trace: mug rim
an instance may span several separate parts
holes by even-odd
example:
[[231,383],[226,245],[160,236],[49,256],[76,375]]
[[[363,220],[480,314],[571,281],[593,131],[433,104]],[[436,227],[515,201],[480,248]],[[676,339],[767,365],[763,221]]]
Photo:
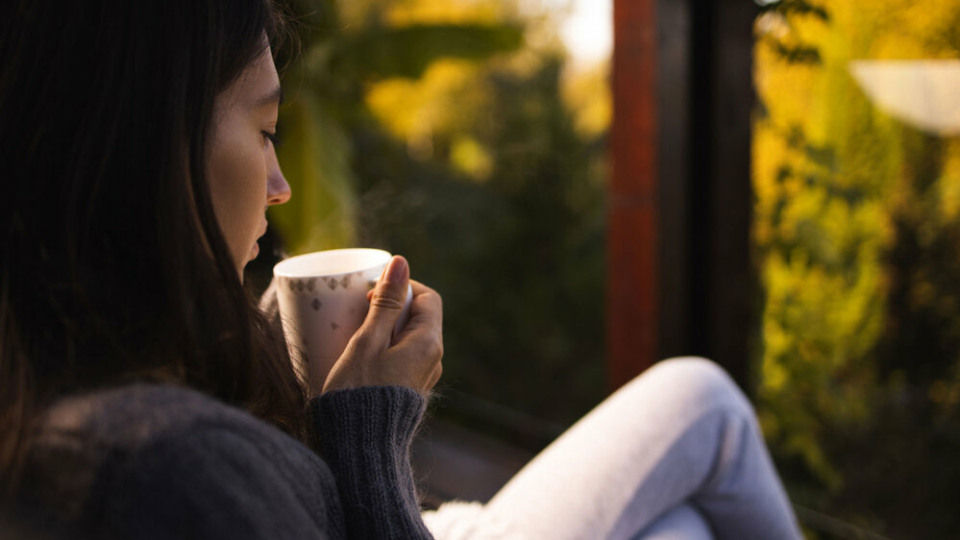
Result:
[[[295,256],[282,260],[274,266],[273,273],[275,277],[298,278],[308,278],[342,276],[349,274],[360,273],[388,264],[392,256],[389,252],[381,249],[369,248],[342,248],[344,249],[323,250]],[[332,254],[343,254],[346,252],[351,252],[372,255],[382,255],[383,261],[342,272],[328,273],[298,273],[287,269],[287,267],[293,266],[297,263],[308,259],[319,258],[323,258]]]

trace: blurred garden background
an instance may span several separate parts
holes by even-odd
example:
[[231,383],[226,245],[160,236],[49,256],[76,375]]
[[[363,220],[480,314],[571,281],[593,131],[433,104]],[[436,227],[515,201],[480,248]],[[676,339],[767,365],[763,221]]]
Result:
[[[286,255],[346,246],[378,247],[408,257],[414,278],[436,288],[444,296],[446,353],[439,400],[477,415],[501,418],[507,406],[520,426],[535,430],[529,444],[538,445],[588,410],[604,396],[603,328],[604,194],[607,160],[605,139],[611,112],[606,61],[579,63],[566,51],[560,32],[572,4],[493,0],[353,0],[349,1],[303,0],[290,5],[301,29],[301,51],[283,73],[286,103],[281,109],[279,158],[294,195],[290,203],[271,209],[270,225]],[[272,265],[270,257],[261,257],[261,273]]]
[[[299,55],[280,54],[287,102],[281,109],[279,158],[294,195],[290,203],[270,209],[269,247],[249,269],[252,288],[261,289],[280,256],[347,246],[379,247],[408,257],[414,278],[435,287],[444,297],[446,356],[434,414],[535,451],[601,400],[607,393],[604,333],[606,187],[609,173],[608,135],[612,114],[608,58],[603,52],[611,30],[596,23],[610,17],[609,3],[550,0],[290,0],[300,39]],[[892,538],[960,538],[960,243],[960,138],[901,121],[872,102],[849,68],[857,60],[960,59],[960,0],[860,0],[760,0],[756,7],[754,59],[756,102],[753,124],[752,256],[757,275],[751,389],[767,439],[793,499],[801,507]],[[581,46],[572,36],[571,25],[581,24]],[[810,538],[835,537],[812,526]],[[582,9],[597,10],[585,28]],[[595,47],[586,56],[575,47]]]

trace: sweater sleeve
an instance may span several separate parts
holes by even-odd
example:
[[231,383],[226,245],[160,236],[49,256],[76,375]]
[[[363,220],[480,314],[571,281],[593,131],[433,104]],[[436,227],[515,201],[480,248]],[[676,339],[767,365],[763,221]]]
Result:
[[393,538],[415,539],[432,537],[421,519],[409,457],[411,441],[425,409],[425,399],[414,390],[402,387],[369,387],[328,392],[310,403],[315,432],[319,439],[319,446],[336,479],[349,537],[370,539]]

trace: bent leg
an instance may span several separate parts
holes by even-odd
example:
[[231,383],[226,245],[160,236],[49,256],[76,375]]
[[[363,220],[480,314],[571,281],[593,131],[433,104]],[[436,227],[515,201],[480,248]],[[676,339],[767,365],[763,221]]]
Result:
[[510,528],[531,539],[633,538],[669,511],[689,502],[699,509],[718,538],[757,539],[801,538],[798,526],[765,447],[750,404],[724,371],[711,362],[696,357],[662,361],[608,398],[529,463],[483,508],[478,525],[481,531],[483,520],[499,523],[510,522]]
[[708,524],[702,514],[690,505],[685,504],[675,508],[660,518],[636,536],[633,540],[713,540],[713,535]]

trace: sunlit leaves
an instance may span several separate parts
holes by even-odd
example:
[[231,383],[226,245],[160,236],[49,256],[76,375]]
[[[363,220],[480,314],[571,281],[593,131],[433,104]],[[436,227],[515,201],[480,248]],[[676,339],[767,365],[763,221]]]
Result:
[[[753,168],[756,198],[754,232],[765,294],[762,324],[761,420],[777,456],[807,471],[807,483],[794,481],[793,488],[833,514],[907,535],[933,537],[941,533],[954,509],[940,502],[953,487],[940,484],[938,471],[952,466],[960,428],[934,423],[960,419],[960,403],[954,398],[960,377],[960,148],[957,141],[927,136],[882,113],[870,102],[849,74],[850,61],[865,59],[915,59],[956,57],[960,1],[914,3],[908,0],[824,1],[817,3],[773,1],[757,22],[756,83],[762,105],[756,117]],[[904,484],[923,484],[898,498]],[[931,447],[940,457],[919,457]],[[909,511],[902,506],[903,500],[916,501]]]
[[[371,82],[396,78],[417,79],[439,61],[452,58],[475,61],[518,49],[523,44],[523,29],[516,24],[477,19],[436,22],[407,21],[404,25],[387,24],[388,3],[374,0],[338,4],[328,0],[303,0],[297,2],[299,29],[302,34],[303,52],[284,80],[290,98],[281,113],[281,125],[288,143],[277,152],[294,196],[289,204],[271,208],[271,220],[279,229],[289,251],[296,253],[319,249],[349,246],[355,244],[357,184],[352,169],[353,149],[352,132],[369,118],[363,96]],[[482,147],[463,147],[473,152],[460,151],[460,162],[474,174],[486,174]],[[403,131],[402,122],[402,111],[394,123],[394,131]],[[394,110],[411,109],[407,102]],[[416,133],[416,126],[405,131]],[[421,136],[430,137],[429,130]]]

